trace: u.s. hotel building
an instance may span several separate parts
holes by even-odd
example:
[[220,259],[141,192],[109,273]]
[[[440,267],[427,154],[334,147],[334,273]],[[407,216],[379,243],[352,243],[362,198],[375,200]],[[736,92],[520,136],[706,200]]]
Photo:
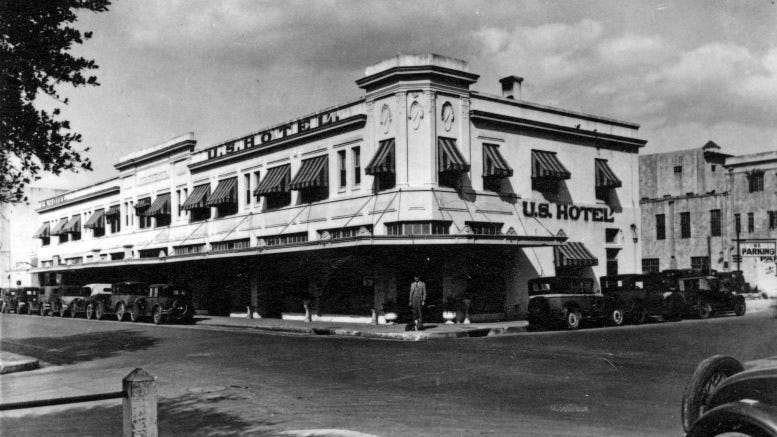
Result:
[[35,235],[40,265],[34,272],[42,283],[77,284],[126,280],[183,283],[194,291],[198,308],[216,314],[246,311],[247,306],[266,318],[301,312],[303,298],[317,303],[321,314],[371,315],[371,310],[406,309],[408,285],[416,271],[426,281],[432,318],[450,297],[470,297],[473,318],[518,318],[525,312],[528,300],[527,280],[539,276],[580,275],[598,278],[608,272],[640,272],[638,151],[646,142],[637,137],[637,124],[521,101],[519,77],[501,79],[502,96],[470,91],[477,78],[463,61],[432,55],[401,55],[368,67],[356,84],[365,91],[361,98],[212,146],[198,147],[192,134],[125,156],[116,163],[117,177],[44,201],[38,210],[43,224]]

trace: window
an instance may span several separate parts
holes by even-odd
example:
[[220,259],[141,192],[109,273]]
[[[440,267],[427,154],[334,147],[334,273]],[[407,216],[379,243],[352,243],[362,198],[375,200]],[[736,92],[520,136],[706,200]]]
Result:
[[41,237],[42,246],[46,246],[50,245],[50,237]]
[[212,243],[212,251],[223,251],[250,248],[250,239],[240,239],[238,240],[234,240]]
[[163,215],[159,215],[155,217],[156,219],[156,227],[162,227],[169,226],[171,222],[171,217],[168,213]]
[[238,213],[238,207],[237,203],[227,202],[229,203],[222,203],[217,206],[217,217],[224,217]]
[[205,244],[197,244],[193,245],[187,245],[174,247],[174,255],[183,255],[200,253],[204,250]]
[[659,264],[659,258],[642,258],[642,273],[657,273],[660,271]]
[[674,168],[674,172],[675,174],[679,174],[682,173],[682,166],[675,166]]
[[274,236],[266,237],[262,238],[267,246],[283,245],[290,244],[299,243],[308,241],[308,235],[305,231],[301,233],[297,233]]
[[748,233],[752,233],[755,231],[754,226],[754,213],[751,212],[747,214],[748,222]]
[[360,147],[354,147],[350,150],[352,150],[352,155],[354,174],[354,185],[356,186],[360,184],[361,180],[361,174],[360,151]]
[[464,224],[468,225],[475,235],[501,235],[501,230],[503,226],[503,223],[485,222],[476,222],[468,221]]
[[659,240],[664,240],[665,238],[665,215],[663,214],[658,214],[654,217],[656,218],[656,239]]
[[[138,204],[135,215],[139,217],[138,222],[138,228],[143,229],[150,228],[152,224],[152,218],[142,215],[146,211],[150,205],[151,201],[150,196],[149,198],[139,199]],[[142,207],[141,205],[146,205]]]
[[69,258],[65,259],[65,264],[68,265],[78,265],[83,263],[83,257],[76,257],[72,258]]
[[695,257],[691,256],[691,268],[701,270],[710,270],[710,258],[706,256],[701,256]]
[[721,217],[720,213],[721,213],[720,209],[710,210],[710,232],[711,236],[721,236]]
[[155,249],[146,249],[138,250],[138,254],[139,258],[150,258],[163,257],[167,255],[167,248],[157,248]]
[[714,172],[716,171],[716,166],[717,165],[713,164],[711,166],[711,171]]
[[[251,191],[253,193],[261,180],[261,171],[257,171],[253,173],[253,176],[255,183]],[[256,196],[256,203],[258,204],[259,201],[261,196]]]
[[191,209],[190,222],[204,221],[205,220],[210,219],[211,211],[209,207],[207,208],[199,208]]
[[618,239],[617,238],[620,232],[620,228],[606,228],[605,231],[605,242],[609,244],[615,244],[619,243]]
[[[71,222],[76,221],[78,222],[73,226],[73,228],[71,232],[70,241],[77,241],[81,239],[81,220],[79,216],[75,216],[71,217]],[[71,226],[70,224],[67,226]]]
[[252,198],[251,183],[251,175],[251,173],[244,174],[244,178],[245,200],[245,207],[249,209],[251,202]]
[[741,214],[737,213],[738,214],[734,214],[735,220],[735,231],[738,235],[741,231]]
[[346,155],[346,150],[341,150],[337,152],[338,164],[338,172],[339,176],[338,185],[339,188],[345,188],[347,184],[347,178]]
[[97,228],[93,228],[93,237],[97,238],[105,236],[105,227],[95,227]]
[[451,222],[431,221],[425,222],[407,222],[387,223],[386,225],[387,235],[393,235],[397,236],[402,235],[448,235]]
[[265,195],[266,201],[266,209],[270,210],[279,208],[290,205],[291,200],[291,196],[290,192],[282,192],[280,193],[270,193]]
[[777,211],[768,211],[769,223],[769,229],[773,229],[777,228]]
[[764,171],[754,170],[755,171],[745,173],[748,180],[748,184],[749,192],[758,192],[764,190]]
[[606,249],[607,262],[606,267],[606,272],[608,276],[613,276],[618,274],[619,267],[618,262],[618,254],[621,249]]
[[125,256],[124,252],[116,252],[110,254],[110,259],[113,260],[122,260],[126,257]]
[[360,235],[360,233],[370,235],[372,234],[372,228],[371,224],[366,226],[356,226],[340,228],[331,229],[319,231],[319,238],[323,237],[327,233],[330,239],[340,239],[345,238],[356,237]]
[[681,238],[686,239],[691,237],[691,231],[690,212],[681,212],[680,216]]

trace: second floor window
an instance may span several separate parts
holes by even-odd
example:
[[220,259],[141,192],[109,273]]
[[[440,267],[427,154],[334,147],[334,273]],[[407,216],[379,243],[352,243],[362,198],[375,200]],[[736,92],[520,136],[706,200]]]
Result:
[[710,232],[711,236],[721,236],[721,218],[720,213],[722,212],[718,209],[710,210]]
[[656,218],[656,239],[659,240],[664,240],[665,238],[665,215],[663,214],[658,214],[654,217]]
[[748,233],[752,233],[755,231],[754,226],[754,212],[753,214],[752,212],[747,214],[748,218]]
[[769,229],[777,229],[777,211],[768,211],[769,223]]
[[735,231],[738,235],[741,231],[741,214],[738,213],[734,215],[735,221]]
[[764,172],[756,170],[757,171],[748,172],[746,175],[748,182],[748,186],[749,192],[758,192],[764,190]]
[[681,212],[680,215],[681,237],[684,239],[691,238],[691,229],[690,212]]
[[337,152],[338,164],[338,175],[339,173],[338,186],[340,188],[345,188],[347,184],[347,178],[346,155],[346,150],[341,150]]
[[360,151],[360,147],[353,147],[352,150],[352,154],[354,174],[354,185],[359,185],[361,180],[361,168]]

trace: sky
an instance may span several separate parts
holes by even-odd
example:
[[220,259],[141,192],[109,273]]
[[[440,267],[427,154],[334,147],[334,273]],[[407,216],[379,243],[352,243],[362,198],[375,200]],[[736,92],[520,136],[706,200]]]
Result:
[[777,149],[777,6],[773,0],[635,1],[308,1],[116,0],[107,13],[80,13],[77,28],[95,33],[92,39],[74,49],[73,53],[97,60],[99,87],[61,89],[71,100],[62,113],[82,135],[95,171],[44,178],[35,185],[62,188],[75,188],[117,175],[113,165],[119,157],[193,131],[201,148],[360,97],[363,92],[353,82],[363,76],[365,67],[397,54],[433,53],[465,60],[480,79],[472,88],[483,93],[500,94],[499,78],[510,75],[523,76],[523,100],[639,123],[639,136],[648,141],[641,154],[699,147],[711,139],[732,155]]

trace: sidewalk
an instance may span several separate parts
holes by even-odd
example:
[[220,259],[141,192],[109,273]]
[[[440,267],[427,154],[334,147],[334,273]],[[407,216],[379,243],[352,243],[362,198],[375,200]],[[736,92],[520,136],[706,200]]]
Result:
[[259,319],[254,319],[212,316],[196,316],[195,321],[198,326],[241,328],[280,332],[304,333],[308,334],[325,335],[356,336],[368,338],[388,339],[412,341],[446,338],[481,337],[519,333],[527,330],[528,322],[520,320],[489,323],[458,324],[430,323],[425,324],[423,331],[405,331],[405,324],[385,325],[328,322],[318,321],[307,322],[295,320],[284,320],[271,318]]
[[0,374],[4,374],[37,369],[39,366],[39,362],[37,359],[4,351],[0,351]]

